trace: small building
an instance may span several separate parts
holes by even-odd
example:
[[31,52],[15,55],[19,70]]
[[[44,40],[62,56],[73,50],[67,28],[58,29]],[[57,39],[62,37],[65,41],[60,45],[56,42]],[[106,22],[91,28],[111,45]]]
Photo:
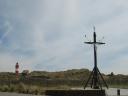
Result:
[[26,78],[27,78],[29,74],[29,70],[23,70],[22,72],[22,76]]

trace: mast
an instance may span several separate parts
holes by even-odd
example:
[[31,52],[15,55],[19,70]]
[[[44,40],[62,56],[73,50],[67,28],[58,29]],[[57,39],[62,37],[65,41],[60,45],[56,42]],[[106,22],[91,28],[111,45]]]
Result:
[[99,45],[106,44],[102,42],[97,42],[96,39],[96,35],[95,28],[94,26],[93,38],[93,42],[85,42],[83,43],[89,44],[93,44],[94,52],[94,66],[93,70],[90,75],[84,87],[84,90],[86,88],[90,80],[91,82],[91,88],[96,89],[102,89],[102,85],[100,79],[100,77],[106,87],[108,88],[108,86],[100,72],[97,66],[97,43]]

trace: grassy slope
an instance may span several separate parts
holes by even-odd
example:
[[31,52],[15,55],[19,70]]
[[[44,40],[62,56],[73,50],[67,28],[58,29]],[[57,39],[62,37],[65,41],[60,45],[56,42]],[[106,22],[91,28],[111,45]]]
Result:
[[[60,85],[69,85],[69,86],[73,85],[78,86],[82,86],[82,81],[86,81],[88,79],[90,72],[88,69],[73,69],[71,70],[55,72],[38,71],[34,71],[30,73],[29,74],[29,79],[26,79],[21,76],[21,73],[20,76],[19,75],[21,81],[19,81],[20,83],[23,79],[24,83],[26,82],[26,84],[40,85],[47,86],[51,85],[55,86]],[[120,87],[124,87],[122,86],[127,87],[128,85],[128,76],[126,75],[120,75],[122,74],[116,75],[112,75],[114,76],[108,75],[104,75],[103,73],[103,76],[107,82],[110,86],[115,87],[119,86]],[[5,84],[14,83],[16,83],[12,81],[17,81],[16,78],[15,73],[7,72],[1,72],[0,75],[0,85]]]
[[[7,72],[1,72],[0,75],[0,91],[9,92],[7,91],[12,92],[28,93],[31,94],[44,94],[45,90],[50,89],[65,89],[69,90],[72,87],[83,87],[82,83],[88,79],[90,72],[88,69],[74,69],[70,70],[57,72],[53,72],[39,71],[34,71],[30,73],[29,74],[27,78],[23,77],[22,77],[21,73],[19,76],[19,80],[16,80],[16,78],[15,73]],[[110,87],[123,88],[128,88],[128,76],[126,75],[104,75],[103,73],[103,76],[109,85]]]

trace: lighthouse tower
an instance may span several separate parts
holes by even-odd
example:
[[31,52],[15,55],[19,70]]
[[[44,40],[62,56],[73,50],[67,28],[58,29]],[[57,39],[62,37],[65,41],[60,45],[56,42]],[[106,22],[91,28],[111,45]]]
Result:
[[15,71],[16,77],[18,80],[19,72],[19,66],[18,61],[15,66]]

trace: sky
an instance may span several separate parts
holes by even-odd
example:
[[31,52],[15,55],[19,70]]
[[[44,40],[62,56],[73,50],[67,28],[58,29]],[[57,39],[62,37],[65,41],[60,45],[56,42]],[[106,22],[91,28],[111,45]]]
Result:
[[93,46],[91,45],[84,44],[85,41],[92,41],[93,31],[93,26],[96,26],[97,41],[101,41],[106,43],[105,45],[101,45],[97,46],[98,60],[98,66],[101,72],[107,74],[113,72],[116,74],[128,74],[128,42],[127,44],[128,38],[128,0],[0,0],[0,72],[15,72],[15,66],[16,62],[19,62],[20,68],[19,67],[20,72],[27,69],[31,71],[37,70],[40,71],[62,71],[72,69],[77,69],[86,68],[92,71],[94,64],[93,57]]

